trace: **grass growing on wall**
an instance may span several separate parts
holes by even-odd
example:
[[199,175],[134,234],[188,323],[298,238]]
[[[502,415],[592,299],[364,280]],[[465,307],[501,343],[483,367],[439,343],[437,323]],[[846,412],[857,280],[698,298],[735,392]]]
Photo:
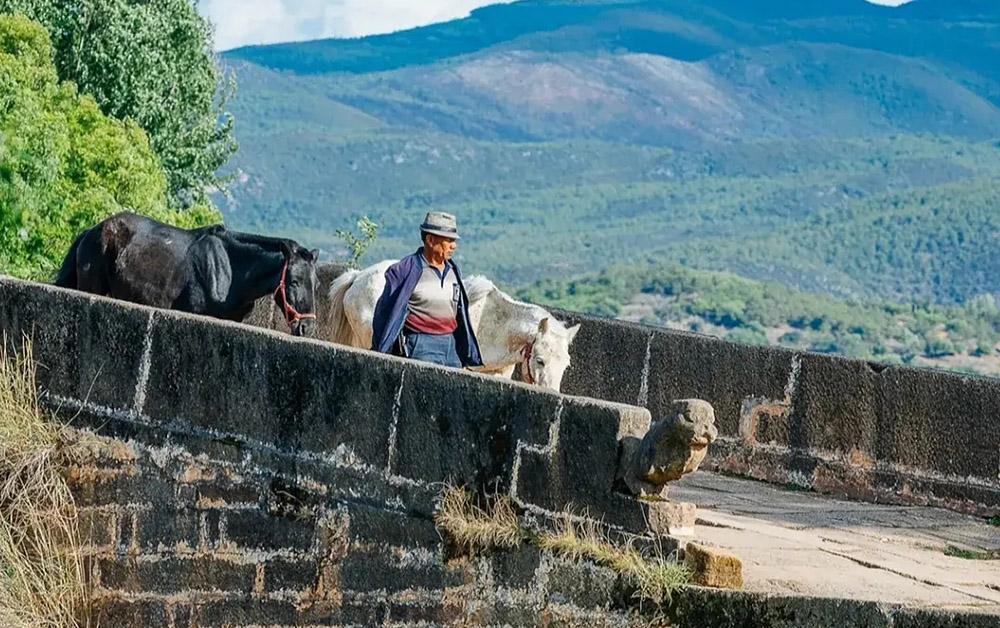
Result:
[[670,604],[673,593],[690,582],[690,572],[683,566],[659,554],[647,555],[630,544],[624,545],[611,541],[594,521],[577,525],[567,518],[560,523],[555,530],[531,531],[524,529],[509,498],[504,495],[495,499],[485,508],[478,506],[464,488],[449,486],[442,493],[435,518],[437,525],[458,545],[469,550],[497,548],[513,548],[523,541],[571,560],[588,560],[609,568],[625,577],[636,589],[636,597],[660,604]]
[[486,510],[475,504],[467,491],[454,487],[448,487],[441,495],[435,519],[436,524],[448,533],[451,539],[460,546],[468,550],[497,547],[510,548],[517,546],[522,539],[523,535],[516,512],[508,497],[497,498]]
[[621,545],[613,543],[603,535],[598,526],[593,521],[578,525],[566,518],[555,532],[544,532],[537,537],[535,542],[539,547],[575,560],[591,560],[624,575],[636,588],[636,596],[660,604],[670,604],[674,592],[690,582],[691,574],[685,567],[662,556],[646,556],[631,545]]
[[9,350],[4,337],[0,346],[0,624],[6,628],[79,628],[91,625],[88,616],[89,598],[80,547],[75,502],[55,460],[59,439],[58,427],[46,420],[38,399],[35,381],[35,370],[30,343],[25,343],[18,355]]

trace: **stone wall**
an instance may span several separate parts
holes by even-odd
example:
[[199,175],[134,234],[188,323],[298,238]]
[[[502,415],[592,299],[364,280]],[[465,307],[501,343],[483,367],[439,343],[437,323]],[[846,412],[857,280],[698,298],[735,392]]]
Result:
[[702,398],[713,404],[721,439],[712,446],[709,468],[768,481],[879,502],[937,505],[984,516],[1000,514],[1000,380],[882,364],[775,348],[740,345],[702,335],[559,312],[558,317],[572,324],[583,323],[572,350],[573,363],[564,381],[564,392],[647,407],[655,418],[661,416],[674,398]]
[[75,426],[111,439],[73,456],[68,475],[82,505],[105,625],[270,625],[431,621],[468,622],[493,608],[477,587],[487,587],[467,561],[444,561],[445,546],[432,521],[437,496],[446,484],[464,485],[475,492],[507,494],[527,515],[546,519],[587,512],[621,533],[645,534],[649,504],[615,492],[619,434],[651,421],[644,409],[554,394],[516,383],[363,352],[250,327],[132,305],[45,286],[0,278],[0,330],[13,345],[23,334],[32,337],[45,404]]
[[641,408],[554,394],[532,387],[371,354],[263,330],[131,305],[0,277],[0,332],[14,345],[22,334],[32,337],[46,405],[74,427],[74,442],[66,451],[67,478],[76,493],[101,626],[257,626],[382,625],[651,626],[662,625],[812,627],[855,625],[882,628],[999,625],[995,618],[937,614],[855,601],[783,598],[691,588],[678,595],[668,609],[638,602],[630,585],[613,571],[526,547],[473,555],[457,552],[437,531],[432,518],[438,493],[447,481],[481,492],[508,494],[521,508],[523,518],[543,524],[566,513],[600,520],[622,533],[645,533],[646,505],[618,494],[614,485],[620,436],[648,423],[651,415]]
[[[787,484],[869,501],[938,506],[984,516],[1000,514],[1000,383],[998,379],[879,364],[812,353],[798,353],[780,348],[745,346],[702,335],[558,311],[556,316],[568,324],[583,324],[571,350],[572,364],[562,385],[565,393],[648,408],[654,419],[662,418],[673,399],[700,398],[713,404],[721,437],[712,448],[708,468],[781,484]],[[282,325],[268,303],[263,303],[255,323],[280,329]],[[344,270],[342,266],[324,266],[323,287]]]

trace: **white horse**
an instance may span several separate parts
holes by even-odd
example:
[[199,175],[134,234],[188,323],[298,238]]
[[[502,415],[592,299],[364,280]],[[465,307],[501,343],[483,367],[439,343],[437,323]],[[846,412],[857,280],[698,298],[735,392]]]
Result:
[[[569,347],[579,330],[579,325],[568,328],[539,306],[517,301],[497,288],[491,281],[481,276],[473,276],[464,281],[469,298],[471,323],[478,340],[484,365],[476,371],[511,378],[518,363],[525,381],[558,391],[564,374],[570,363]],[[329,291],[329,301],[319,325],[318,336],[333,342],[366,349],[372,346],[372,323],[376,304],[384,289],[386,269],[396,260],[386,260],[362,270],[347,271],[333,281]]]

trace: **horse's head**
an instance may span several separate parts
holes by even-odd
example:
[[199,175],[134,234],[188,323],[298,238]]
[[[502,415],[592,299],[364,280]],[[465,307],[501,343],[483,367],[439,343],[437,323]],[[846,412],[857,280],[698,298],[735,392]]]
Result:
[[317,283],[316,268],[316,261],[318,257],[318,250],[307,250],[290,241],[284,248],[285,263],[281,280],[274,296],[276,304],[281,309],[293,336],[311,336],[314,332],[316,320],[315,307],[316,302],[315,293]]
[[527,376],[528,381],[537,385],[559,391],[564,374],[570,363],[569,347],[579,330],[580,325],[567,328],[556,319],[547,317],[540,322],[533,341],[525,347],[524,363],[522,365],[522,374]]

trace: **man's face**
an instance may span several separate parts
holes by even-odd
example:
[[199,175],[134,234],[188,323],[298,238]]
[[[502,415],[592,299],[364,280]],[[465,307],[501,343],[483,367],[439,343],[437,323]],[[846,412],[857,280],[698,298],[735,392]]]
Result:
[[457,249],[457,240],[433,234],[426,234],[425,239],[425,243],[429,257],[438,257],[446,260],[450,260]]

